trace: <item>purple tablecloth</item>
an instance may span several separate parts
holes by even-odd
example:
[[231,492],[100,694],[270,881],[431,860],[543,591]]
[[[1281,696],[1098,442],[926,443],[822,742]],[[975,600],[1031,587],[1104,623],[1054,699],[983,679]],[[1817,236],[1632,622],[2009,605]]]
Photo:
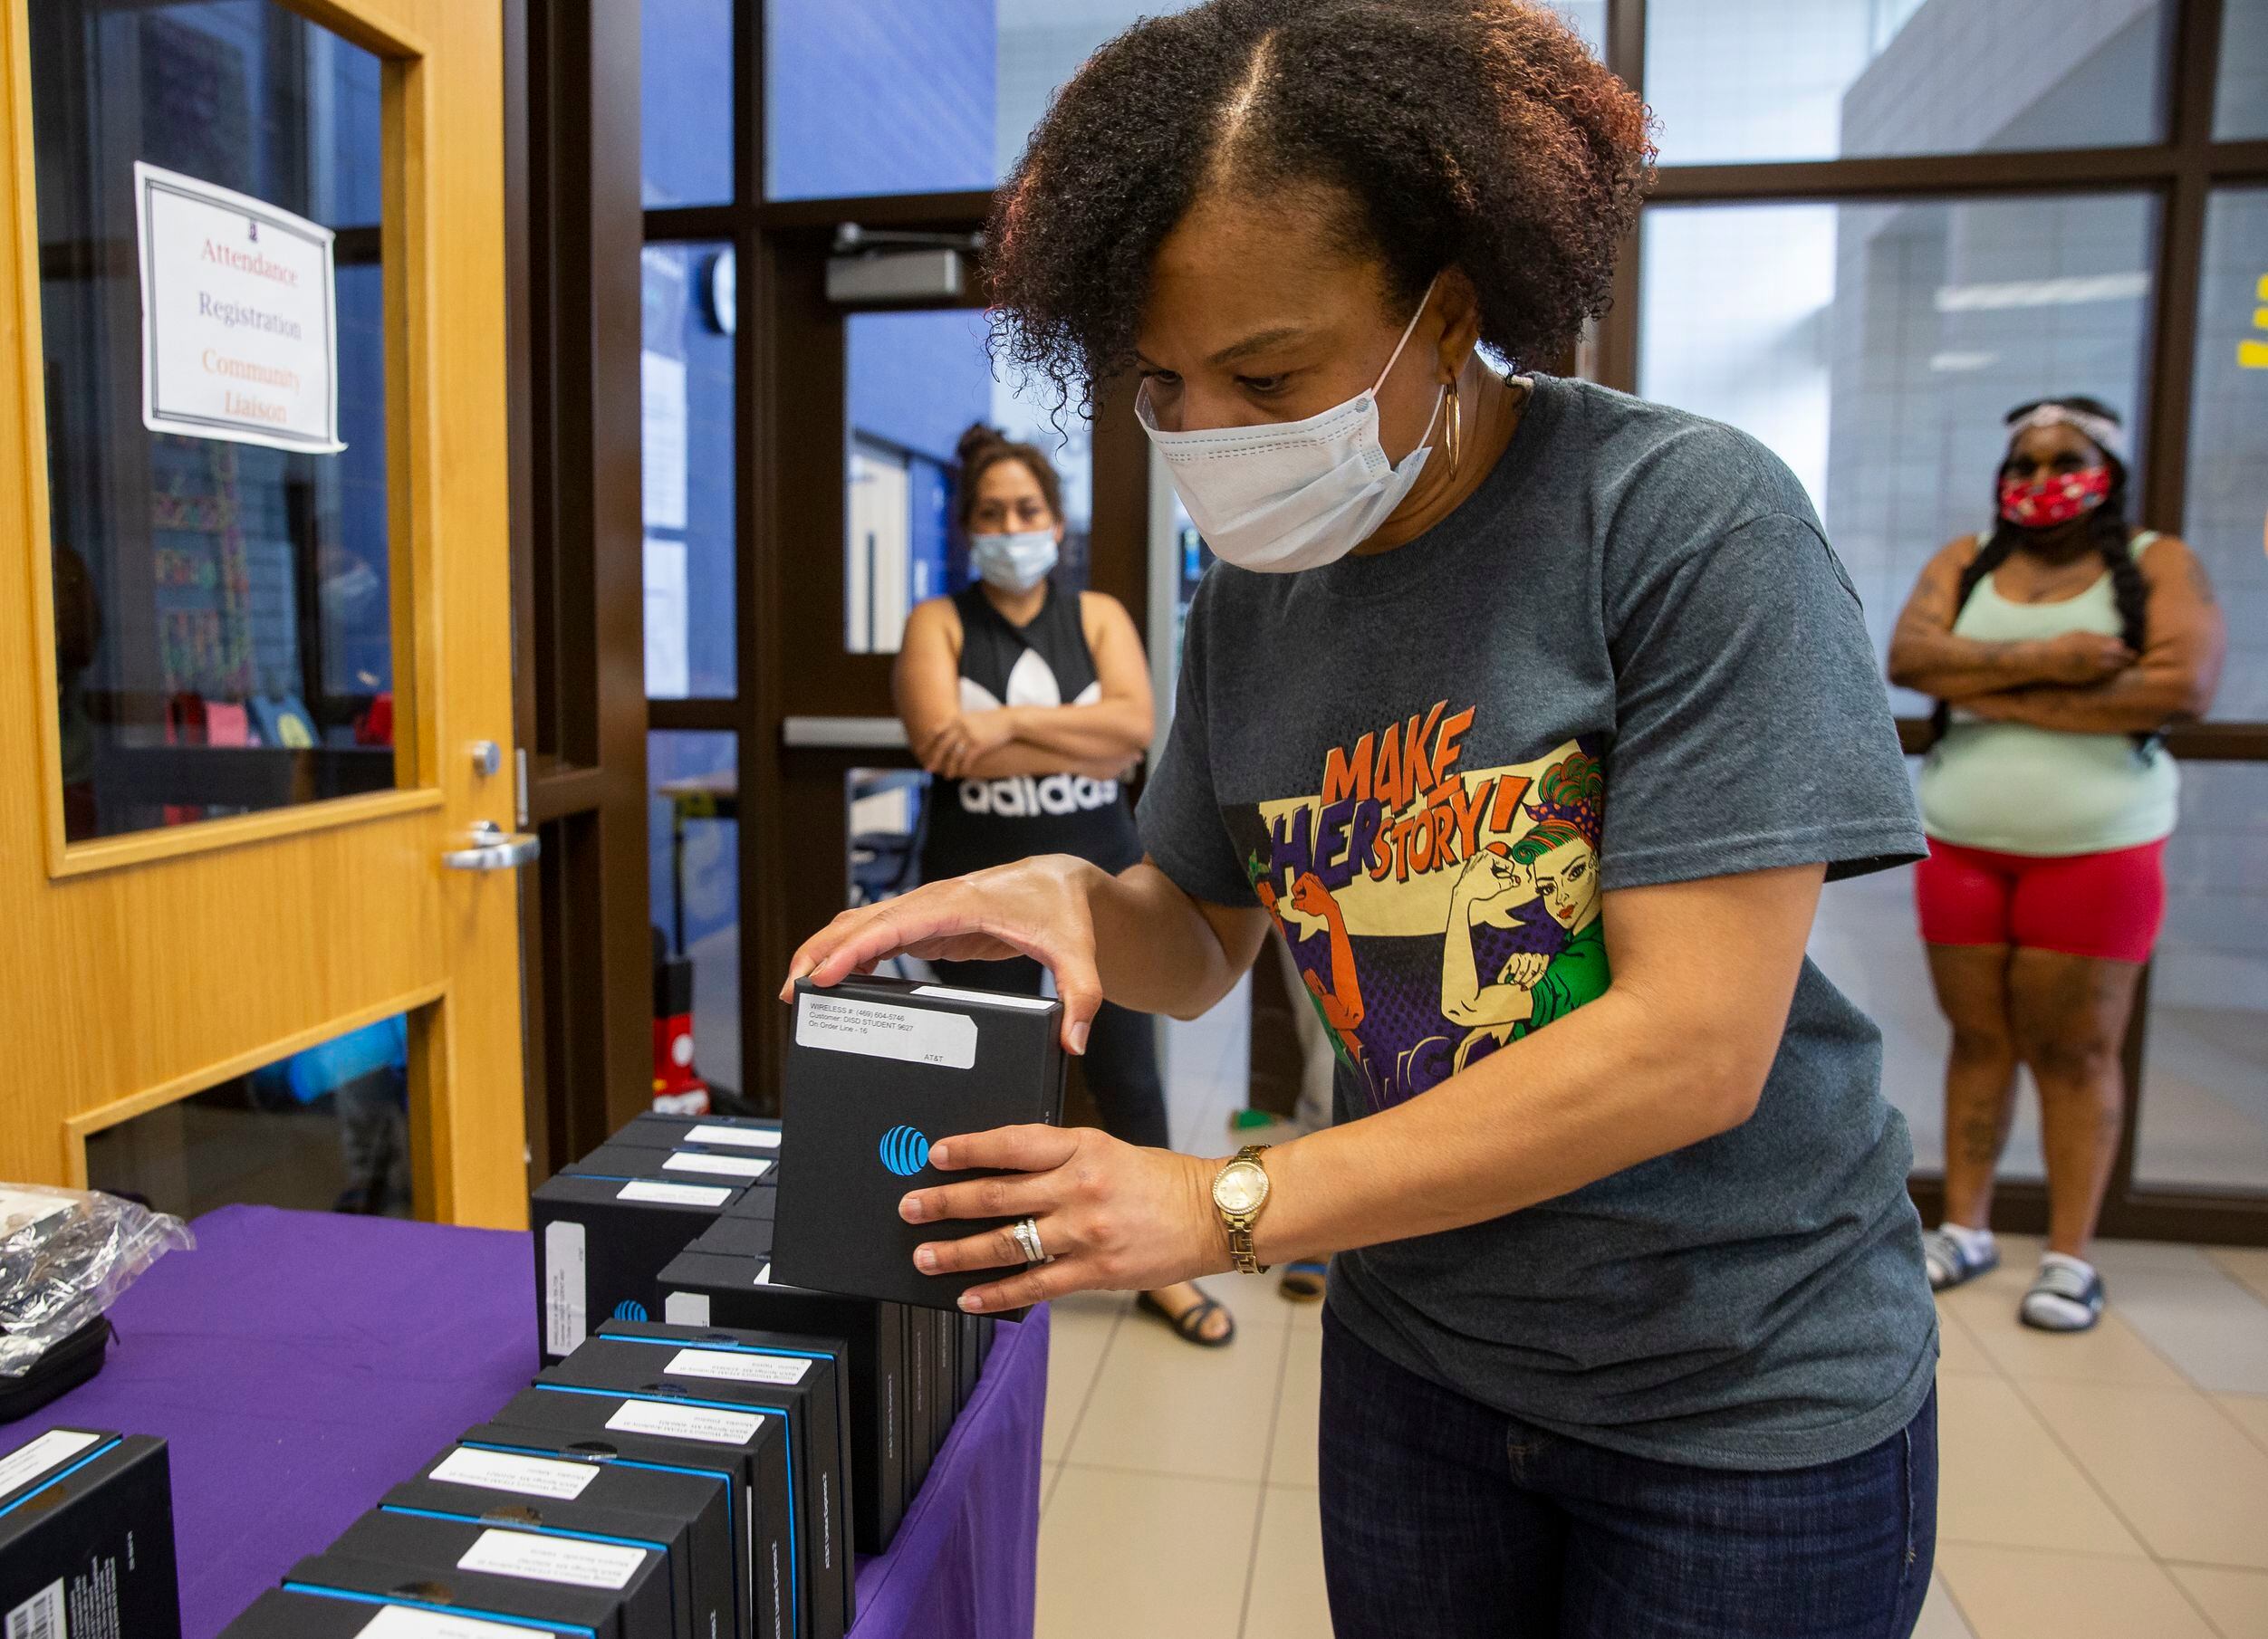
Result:
[[[62,1423],[161,1436],[169,1441],[186,1639],[209,1639],[301,1557],[322,1550],[380,1495],[528,1384],[536,1369],[532,1246],[529,1236],[256,1207],[227,1207],[197,1221],[197,1251],[167,1255],[111,1311],[120,1337],[102,1375],[18,1424],[0,1426],[0,1451]],[[856,1639],[1028,1639],[1033,1625],[1041,1437],[1049,1337],[1044,1310],[1020,1326],[1004,1326],[981,1385],[887,1554],[860,1561]]]

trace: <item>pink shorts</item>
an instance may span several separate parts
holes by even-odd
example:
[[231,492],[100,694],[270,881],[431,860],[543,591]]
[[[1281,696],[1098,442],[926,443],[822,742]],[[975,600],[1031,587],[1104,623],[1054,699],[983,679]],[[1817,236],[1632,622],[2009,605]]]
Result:
[[1922,937],[1927,944],[1952,945],[2011,945],[2138,964],[2148,960],[2162,924],[2166,901],[2162,839],[2125,848],[2071,856],[2036,856],[1988,851],[1932,839],[1927,858],[1916,866],[1915,888]]

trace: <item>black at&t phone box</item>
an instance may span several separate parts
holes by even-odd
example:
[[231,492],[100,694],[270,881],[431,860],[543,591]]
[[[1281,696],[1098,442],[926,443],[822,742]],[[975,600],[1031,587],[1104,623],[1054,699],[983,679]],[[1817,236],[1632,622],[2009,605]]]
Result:
[[709,1147],[777,1157],[781,1145],[782,1123],[771,1118],[720,1117],[678,1117],[643,1111],[612,1136],[609,1144],[659,1148]]
[[753,1413],[628,1396],[531,1389],[515,1395],[491,1422],[466,1431],[459,1444],[477,1449],[697,1475],[726,1488],[728,1543],[735,1562],[736,1632],[749,1639],[794,1639],[794,1570],[789,1531],[793,1480],[783,1419]]
[[714,1478],[460,1446],[452,1447],[381,1500],[382,1510],[564,1532],[587,1538],[639,1542],[663,1548],[668,1558],[671,1602],[678,1631],[700,1639],[734,1634],[735,1565],[729,1542],[726,1489]]
[[851,1619],[854,1596],[847,1463],[832,1358],[816,1351],[738,1342],[717,1331],[631,1324],[610,1327],[537,1378],[538,1391],[623,1394],[671,1404],[758,1412],[784,1422],[795,1483],[791,1494],[790,1536],[798,1576],[799,1608],[807,1618],[799,1631],[812,1639],[841,1639]]
[[0,1457],[0,1634],[71,1639],[178,1639],[180,1625],[168,1450],[163,1440],[78,1428],[56,1428]]
[[616,1178],[620,1181],[647,1180],[739,1187],[769,1183],[778,1165],[774,1154],[756,1151],[689,1146],[645,1146],[617,1140],[609,1142],[562,1170],[564,1174]]
[[535,1189],[530,1201],[536,1259],[538,1337],[544,1362],[564,1358],[606,1318],[647,1318],[653,1285],[661,1269],[735,1200],[742,1189],[731,1180],[676,1181],[645,1177],[604,1177],[561,1174]]
[[912,1263],[913,1251],[925,1241],[963,1236],[1002,1225],[1004,1219],[911,1225],[900,1219],[897,1205],[908,1190],[989,1175],[985,1171],[938,1172],[927,1164],[931,1146],[944,1137],[1009,1126],[1061,1123],[1064,1084],[1061,1004],[1055,1001],[856,976],[825,990],[800,981],[783,1084],[783,1119],[796,1130],[795,1165],[779,1180],[774,1257],[778,1279],[802,1287],[952,1310],[963,1291],[1002,1277],[1003,1270],[925,1276]]
[[527,1618],[591,1631],[597,1639],[675,1639],[666,1555],[651,1546],[592,1541],[513,1528],[377,1510],[358,1519],[325,1553],[302,1560],[286,1575],[286,1590],[322,1589],[400,1598],[506,1625]]
[[346,1591],[279,1588],[266,1591],[221,1633],[218,1639],[581,1639],[581,1626],[515,1616],[507,1627],[444,1609]]
[[[909,1414],[904,1385],[906,1308],[891,1302],[811,1292],[771,1280],[769,1222],[724,1218],[661,1273],[656,1305],[670,1325],[841,1338],[847,1350],[853,1537],[858,1551],[879,1554],[895,1536],[908,1498],[906,1451]],[[745,1250],[716,1251],[717,1244]]]

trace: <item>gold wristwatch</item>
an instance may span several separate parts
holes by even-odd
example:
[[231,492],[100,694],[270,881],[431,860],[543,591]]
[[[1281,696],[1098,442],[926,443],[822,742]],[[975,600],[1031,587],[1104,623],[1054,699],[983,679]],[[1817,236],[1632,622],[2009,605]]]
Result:
[[1271,1189],[1268,1175],[1259,1158],[1269,1145],[1246,1145],[1217,1173],[1212,1187],[1213,1202],[1226,1229],[1228,1245],[1238,1273],[1265,1272],[1268,1267],[1256,1261],[1251,1232],[1266,1203]]

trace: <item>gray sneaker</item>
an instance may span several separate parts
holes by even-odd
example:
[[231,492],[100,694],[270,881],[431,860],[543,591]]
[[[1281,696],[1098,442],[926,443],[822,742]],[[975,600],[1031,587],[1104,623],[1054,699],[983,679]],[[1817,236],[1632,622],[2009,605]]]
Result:
[[1940,1229],[1926,1232],[1923,1238],[1926,1266],[1932,1291],[1942,1291],[1962,1285],[1997,1268],[2000,1260],[1997,1243],[1982,1254],[1970,1254],[1956,1238]]
[[2079,1332],[2091,1328],[2097,1322],[2104,1305],[2104,1285],[2098,1271],[2065,1261],[2044,1263],[2020,1304],[2019,1318],[2026,1326],[2052,1332]]

